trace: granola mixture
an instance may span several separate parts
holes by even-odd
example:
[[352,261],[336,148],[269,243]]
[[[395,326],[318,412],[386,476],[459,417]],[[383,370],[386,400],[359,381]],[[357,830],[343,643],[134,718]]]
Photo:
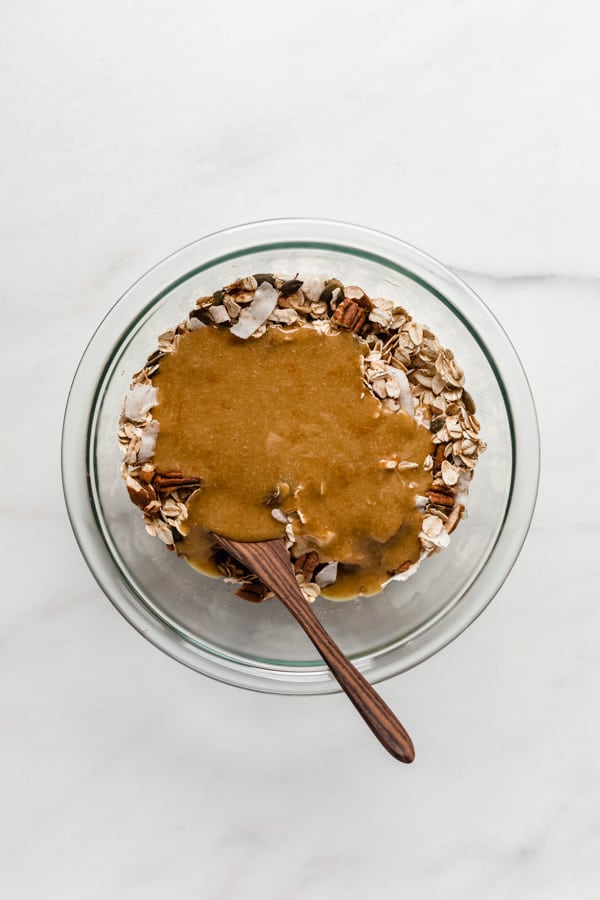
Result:
[[[147,531],[173,550],[187,537],[190,499],[202,488],[201,477],[178,471],[156,471],[153,460],[160,423],[151,415],[158,395],[153,379],[159,373],[161,360],[176,350],[183,334],[205,327],[226,329],[241,340],[256,340],[268,330],[293,331],[302,326],[328,336],[343,331],[354,332],[365,344],[361,362],[365,389],[381,402],[383,408],[393,413],[403,409],[430,432],[434,450],[424,460],[422,468],[431,474],[431,487],[418,501],[422,516],[419,558],[390,572],[390,578],[405,579],[415,572],[422,558],[444,548],[464,513],[468,486],[480,452],[485,449],[471,396],[464,388],[464,376],[451,350],[443,348],[434,335],[389,298],[369,298],[361,288],[313,276],[288,278],[273,273],[244,277],[209,296],[200,298],[184,323],[160,336],[156,350],[137,374],[126,397],[120,421],[119,439],[124,453],[122,472],[131,500],[142,510]],[[339,574],[336,560],[322,560],[315,549],[306,550],[298,536],[298,514],[293,511],[282,512],[277,495],[270,502],[272,516],[283,525],[300,587],[309,601],[332,588]],[[271,596],[257,579],[216,545],[209,547],[215,572],[239,584],[238,595],[256,602]],[[380,464],[389,471],[410,465],[392,455]]]

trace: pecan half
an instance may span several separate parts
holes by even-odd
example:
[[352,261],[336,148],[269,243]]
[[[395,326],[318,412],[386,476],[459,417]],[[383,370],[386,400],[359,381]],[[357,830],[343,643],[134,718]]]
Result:
[[445,453],[446,443],[441,443],[436,445],[434,453],[433,464],[434,471],[440,468],[442,463],[445,458]]
[[312,579],[315,569],[319,562],[319,557],[317,551],[310,551],[295,560],[294,565],[294,569],[296,573],[302,573],[305,581],[309,583]]
[[444,526],[448,534],[451,534],[457,526],[460,521],[465,510],[464,504],[456,504],[449,515],[447,520]]
[[331,322],[341,328],[346,328],[355,333],[360,332],[367,320],[371,306],[370,301],[366,297],[358,300],[344,298],[337,307],[331,318]]
[[249,570],[243,567],[220,546],[215,544],[212,548],[211,561],[215,564],[221,575],[228,578],[236,578],[240,580],[250,575]]
[[264,600],[270,592],[261,582],[255,581],[245,583],[235,592],[236,595],[245,600],[258,603]]
[[200,478],[192,476],[187,476],[178,470],[165,473],[156,472],[152,484],[157,491],[162,492],[181,489],[192,489],[200,486],[201,482]]
[[438,491],[429,491],[425,494],[429,499],[432,505],[450,508],[454,506],[454,496]]
[[142,465],[140,470],[137,474],[137,478],[141,481],[148,483],[152,482],[155,474],[155,470],[154,466],[150,463],[146,463]]
[[156,493],[152,485],[139,481],[129,475],[126,480],[126,485],[129,496],[133,503],[140,508],[143,509],[150,503],[156,500]]

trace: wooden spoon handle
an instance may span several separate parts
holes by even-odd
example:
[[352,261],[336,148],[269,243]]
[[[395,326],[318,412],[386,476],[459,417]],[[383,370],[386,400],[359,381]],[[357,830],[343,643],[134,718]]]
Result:
[[280,598],[298,622],[328,665],[339,684],[377,738],[390,754],[402,762],[409,763],[414,759],[415,751],[410,737],[396,716],[373,687],[362,674],[343,653],[325,629],[300,591],[298,590],[299,597],[280,592]]
[[305,599],[295,579],[288,553],[283,540],[247,543],[231,541],[218,535],[218,540],[226,550],[255,572],[258,576],[279,598],[296,619],[329,666],[335,678],[377,738],[393,757],[408,764],[414,760],[414,746],[409,736],[395,715],[372,686],[343,653],[322,625]]

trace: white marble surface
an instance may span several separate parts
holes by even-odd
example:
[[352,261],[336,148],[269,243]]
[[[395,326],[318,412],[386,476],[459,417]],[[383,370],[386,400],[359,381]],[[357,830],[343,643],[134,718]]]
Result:
[[[600,136],[597,105],[600,21],[597,2],[555,0],[358,2],[136,2],[55,0],[50,4],[4,1],[0,40],[0,202],[2,354],[12,376],[2,393],[2,615],[0,619],[0,893],[9,900],[200,897],[204,900],[343,900],[381,896],[451,900],[585,900],[600,897],[599,592],[597,330],[600,325]],[[418,762],[405,768],[386,757],[341,696],[290,698],[249,694],[211,682],[168,660],[125,624],[102,595],[78,553],[63,509],[59,468],[60,424],[68,387],[82,349],[102,315],[135,278],[168,252],[210,230],[279,214],[342,218],[390,231],[431,252],[464,275],[497,314],[522,356],[537,398],[543,443],[543,471],[539,502],[530,537],[510,578],[490,608],[460,639],[425,665],[382,686],[382,693],[409,725],[418,746]]]

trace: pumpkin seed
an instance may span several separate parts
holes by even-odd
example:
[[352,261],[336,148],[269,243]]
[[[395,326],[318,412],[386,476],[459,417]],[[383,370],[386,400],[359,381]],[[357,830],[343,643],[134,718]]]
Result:
[[283,283],[279,289],[281,296],[286,297],[290,296],[295,293],[302,287],[303,281],[297,279],[293,279],[287,281]]
[[333,294],[336,289],[339,289],[340,293],[338,300],[344,298],[344,286],[338,279],[331,279],[325,282],[324,288],[320,295],[319,301],[328,303],[331,301]]
[[254,277],[256,281],[258,286],[265,282],[269,283],[271,286],[275,287],[275,280],[273,275],[268,273],[263,273],[259,274],[255,274]]
[[205,324],[212,324],[213,320],[209,313],[210,307],[204,307],[204,308],[192,310],[189,314],[189,319],[196,319],[200,321]]
[[462,396],[465,407],[469,414],[473,415],[476,411],[476,405],[472,397],[468,391],[464,390]]
[[[159,362],[163,358],[167,355],[167,354],[159,350],[155,350],[148,358],[146,364],[147,366],[151,366]],[[194,311],[190,313],[190,317],[193,315]]]

